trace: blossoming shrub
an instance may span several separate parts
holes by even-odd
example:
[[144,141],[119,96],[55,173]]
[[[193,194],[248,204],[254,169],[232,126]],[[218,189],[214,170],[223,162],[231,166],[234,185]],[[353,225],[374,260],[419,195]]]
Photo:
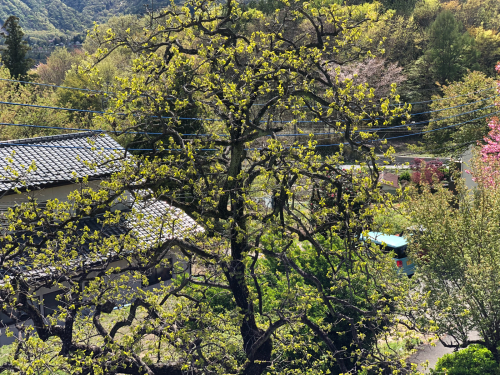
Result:
[[[476,162],[475,171],[473,175],[473,180],[479,184],[484,184],[487,186],[492,186],[499,175],[500,171],[500,120],[496,115],[490,119],[489,125],[490,131],[484,139],[485,144],[482,144],[479,152],[480,162]],[[500,73],[500,63],[498,63],[495,68],[498,73]],[[500,95],[500,80],[497,84],[497,91]],[[500,107],[499,102],[496,107]]]

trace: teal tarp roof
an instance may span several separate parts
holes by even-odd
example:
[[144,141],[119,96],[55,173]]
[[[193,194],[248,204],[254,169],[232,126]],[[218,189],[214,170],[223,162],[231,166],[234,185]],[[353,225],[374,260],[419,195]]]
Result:
[[380,232],[370,232],[369,231],[368,236],[369,239],[377,244],[381,244],[383,243],[387,244],[387,245],[395,248],[405,246],[408,244],[405,238],[393,235],[387,235]]

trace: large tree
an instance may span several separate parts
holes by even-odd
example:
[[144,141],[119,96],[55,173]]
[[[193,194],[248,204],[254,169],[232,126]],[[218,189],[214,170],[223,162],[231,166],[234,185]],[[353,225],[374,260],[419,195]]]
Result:
[[[470,189],[460,184],[458,188],[458,195],[439,186],[434,194],[427,190],[420,195],[415,194],[410,203],[411,219],[422,230],[410,237],[410,246],[418,261],[416,277],[421,283],[421,287],[415,291],[414,297],[418,294],[424,298],[419,301],[417,311],[412,311],[413,322],[422,328],[436,330],[444,345],[455,349],[464,348],[472,344],[480,344],[492,352],[496,362],[500,364],[500,335],[498,328],[500,321],[498,314],[500,296],[498,292],[499,279],[497,270],[500,265],[500,240],[497,229],[500,224],[499,207],[498,175],[490,179],[495,181],[494,185],[480,184],[478,188]],[[479,338],[474,338],[474,332],[479,333]]]
[[443,83],[449,82],[457,80],[469,69],[479,67],[478,62],[479,54],[474,44],[474,40],[467,31],[462,31],[462,26],[456,19],[451,11],[446,10],[441,12],[431,26],[429,31],[430,37],[428,48],[426,52],[428,62],[431,66],[434,78]]
[[40,81],[45,83],[52,84],[61,85],[65,78],[67,72],[83,58],[83,51],[77,50],[70,52],[64,47],[57,47],[47,58],[46,63],[39,63],[36,68],[36,73]]
[[[419,230],[409,237],[411,250],[417,261],[417,270],[416,277],[421,283],[415,292],[410,296],[420,302],[416,311],[409,311],[414,324],[423,328],[436,330],[441,339],[446,333],[448,340],[441,340],[445,346],[457,349],[467,347],[472,344],[479,344],[491,351],[496,362],[500,364],[500,334],[499,330],[500,320],[498,313],[500,298],[498,286],[500,279],[497,271],[500,264],[500,237],[498,231],[500,220],[499,210],[500,204],[499,124],[497,116],[489,121],[490,132],[482,147],[474,150],[474,157],[468,167],[476,183],[475,187],[467,187],[461,178],[456,193],[435,185],[436,193],[431,193],[430,189],[425,189],[420,195],[414,190],[407,207],[411,220]],[[479,334],[479,339],[472,339],[474,330]],[[495,68],[500,72],[500,64]]]
[[[9,233],[3,239],[0,264],[8,276],[0,288],[3,313],[21,312],[33,320],[33,327],[21,329],[9,362],[2,367],[14,372],[57,371],[86,374],[200,374],[215,373],[256,375],[266,373],[372,373],[409,370],[390,347],[380,345],[398,316],[397,306],[407,280],[397,276],[390,256],[360,240],[361,232],[368,230],[372,214],[381,201],[374,135],[357,131],[360,125],[382,126],[402,110],[389,106],[389,99],[377,100],[370,86],[339,78],[344,63],[372,55],[359,44],[361,24],[369,24],[379,17],[374,6],[315,5],[303,2],[281,3],[280,10],[267,17],[255,9],[245,10],[235,1],[192,0],[150,15],[150,25],[139,33],[96,29],[97,61],[104,60],[117,48],[129,48],[135,55],[132,77],[121,78],[106,115],[99,119],[119,132],[141,132],[149,137],[139,140],[144,153],[136,156],[117,154],[114,161],[103,161],[114,173],[97,191],[85,185],[73,193],[67,203],[50,201],[40,208],[32,201],[8,213]],[[280,133],[304,117],[326,125],[339,135],[339,144],[331,157],[319,157],[313,138],[291,144],[280,140]],[[145,281],[148,272],[175,247],[181,251],[191,272],[177,264],[175,283],[150,291],[140,289],[130,280]],[[174,238],[170,232],[180,224],[176,214],[159,218],[135,209],[148,206],[157,198],[188,214],[205,231]],[[62,291],[59,310],[47,319],[39,313],[34,292],[56,284]],[[203,119],[203,135],[183,137],[182,114],[195,111]],[[342,170],[344,147],[352,147],[360,154],[363,170]],[[100,230],[89,230],[84,221],[98,215]],[[109,209],[119,200],[126,206],[135,203],[131,211]],[[87,261],[82,261],[80,248],[87,243]],[[88,78],[98,76],[95,66],[89,67]],[[189,72],[189,80],[179,81],[178,73]],[[121,267],[108,269],[109,263],[121,261]],[[125,234],[113,235],[120,226]],[[393,87],[390,96],[397,102]]]
[[432,112],[430,121],[426,126],[420,125],[427,132],[424,136],[426,150],[436,154],[450,154],[461,155],[471,145],[481,140],[488,132],[488,126],[489,114],[494,114],[498,112],[498,108],[494,105],[497,94],[495,87],[495,79],[486,77],[485,73],[471,72],[458,81],[441,87],[443,95],[434,97],[430,108]]
[[25,56],[30,49],[27,42],[24,38],[24,34],[19,24],[19,19],[14,16],[10,16],[5,22],[2,28],[4,31],[6,49],[2,53],[2,61],[9,70],[12,77],[18,79],[24,79],[33,64],[33,61]]

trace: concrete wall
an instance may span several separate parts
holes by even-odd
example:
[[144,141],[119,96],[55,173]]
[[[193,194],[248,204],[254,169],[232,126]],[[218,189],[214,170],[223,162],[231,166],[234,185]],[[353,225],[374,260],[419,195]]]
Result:
[[472,146],[467,149],[467,151],[462,155],[461,172],[461,177],[465,180],[465,184],[467,188],[473,188],[477,186],[477,185],[472,179],[472,175],[465,171],[470,170],[470,165],[472,158]]

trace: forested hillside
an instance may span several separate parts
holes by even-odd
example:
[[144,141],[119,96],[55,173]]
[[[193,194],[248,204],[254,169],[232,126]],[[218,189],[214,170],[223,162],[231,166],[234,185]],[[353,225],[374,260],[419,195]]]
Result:
[[21,25],[32,41],[43,40],[63,35],[70,36],[84,33],[87,28],[91,27],[94,21],[100,22],[114,15],[121,14],[141,14],[145,12],[147,5],[156,9],[170,2],[163,0],[149,1],[147,0],[6,0],[1,2],[0,11],[0,21],[5,21],[10,14],[19,17]]

